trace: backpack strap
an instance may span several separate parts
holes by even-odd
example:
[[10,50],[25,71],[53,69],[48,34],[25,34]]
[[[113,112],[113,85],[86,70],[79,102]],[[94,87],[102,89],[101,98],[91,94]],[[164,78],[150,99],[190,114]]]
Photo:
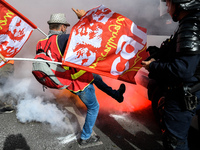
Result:
[[48,50],[51,44],[51,41],[48,45],[48,43],[50,39],[53,35],[52,35],[50,36],[49,36],[48,40],[46,42],[44,49],[38,49],[36,53],[37,54],[41,53],[45,53],[47,57],[48,56],[49,57],[48,53],[47,55],[47,50]]

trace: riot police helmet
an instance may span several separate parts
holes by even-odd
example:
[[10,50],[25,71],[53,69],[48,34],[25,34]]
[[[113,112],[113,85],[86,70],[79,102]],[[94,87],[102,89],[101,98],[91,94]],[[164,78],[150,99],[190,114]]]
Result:
[[178,17],[181,11],[200,11],[200,0],[161,0],[161,2],[166,2],[166,1],[171,3],[172,6],[172,4],[175,5],[175,9],[172,11],[174,11],[173,14],[171,14],[173,21],[176,21],[174,22],[178,21]]
[[[200,10],[200,0],[169,0],[176,4],[179,4],[180,8],[182,8],[184,10]],[[166,2],[166,0],[161,0],[161,2]]]

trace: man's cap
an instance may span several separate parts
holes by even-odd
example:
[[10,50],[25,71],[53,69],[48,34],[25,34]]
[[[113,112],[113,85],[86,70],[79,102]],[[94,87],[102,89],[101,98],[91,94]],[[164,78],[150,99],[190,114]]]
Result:
[[61,13],[55,13],[57,14],[53,14],[50,16],[50,20],[46,22],[49,24],[55,23],[66,24],[64,25],[69,26],[71,25],[67,22],[65,14]]

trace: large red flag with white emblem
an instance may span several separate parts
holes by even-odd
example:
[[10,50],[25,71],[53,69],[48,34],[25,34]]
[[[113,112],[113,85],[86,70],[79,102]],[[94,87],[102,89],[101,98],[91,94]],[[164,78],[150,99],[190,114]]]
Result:
[[[3,0],[0,0],[0,53],[5,57],[14,57],[21,49],[30,36],[33,30],[37,28],[38,27],[34,24],[19,12],[13,7],[9,4]],[[0,67],[1,67],[6,64],[2,61],[1,63],[0,61]]]
[[142,60],[146,59],[148,55],[146,51],[147,38],[146,29],[136,25],[136,24],[129,19],[119,14],[114,12],[102,5],[88,11],[79,21],[72,29],[63,59],[63,65],[79,68],[87,71],[102,75],[132,83],[135,83],[134,77],[138,70],[142,67],[141,62]]

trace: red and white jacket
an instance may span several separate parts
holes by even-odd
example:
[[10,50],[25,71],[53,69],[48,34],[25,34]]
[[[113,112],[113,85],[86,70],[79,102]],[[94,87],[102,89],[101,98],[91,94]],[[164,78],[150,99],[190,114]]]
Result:
[[[67,71],[63,72],[59,72],[58,70],[55,70],[55,74],[58,79],[62,84],[69,85],[67,89],[75,93],[82,91],[94,80],[92,73],[82,70],[66,66],[61,66]],[[58,44],[58,36],[63,36],[61,35],[53,35],[48,38],[38,41],[36,48],[36,54],[35,59],[41,59],[58,62],[62,62],[62,54]],[[69,39],[64,39],[67,40],[62,42],[65,42]]]

